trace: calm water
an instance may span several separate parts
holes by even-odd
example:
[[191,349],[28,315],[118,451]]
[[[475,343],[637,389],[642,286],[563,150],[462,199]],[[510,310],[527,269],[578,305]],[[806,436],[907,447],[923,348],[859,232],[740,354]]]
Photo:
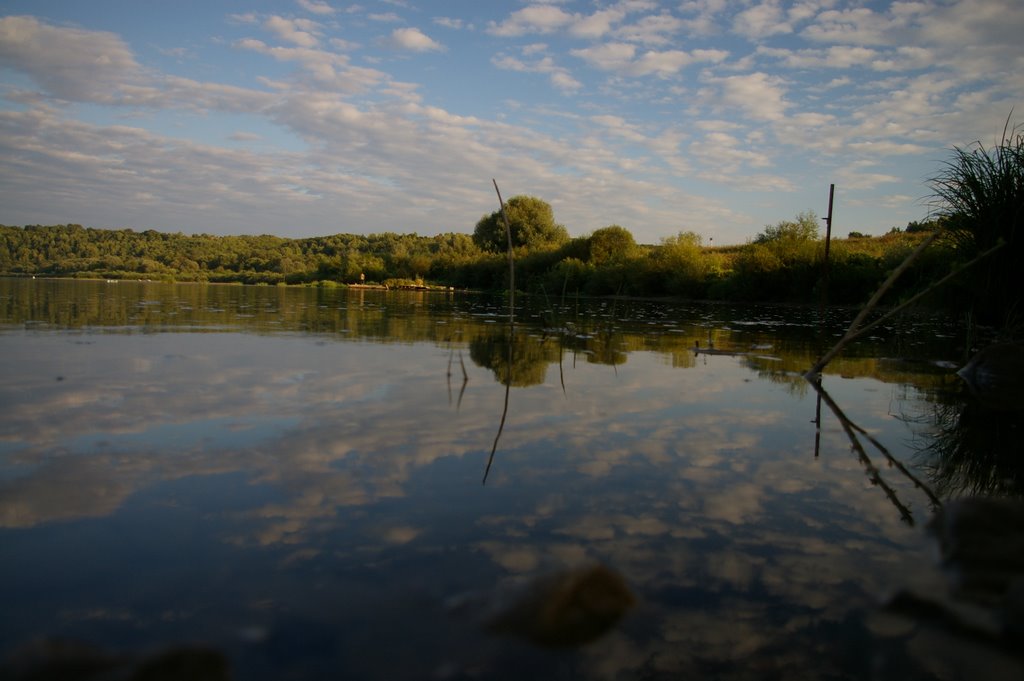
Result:
[[[823,385],[842,410],[908,467],[905,474],[871,446],[860,458],[826,405],[816,438],[817,392],[799,376],[853,315],[835,311],[824,339],[817,337],[814,310],[623,302],[521,300],[511,341],[503,302],[474,295],[223,286],[7,280],[0,284],[0,645],[5,652],[44,637],[85,641],[96,650],[142,654],[199,642],[224,652],[236,679],[688,678],[763,679],[949,678],[919,626],[878,612],[879,599],[931,570],[931,543],[924,530],[935,504],[906,472],[941,496],[971,484],[937,468],[927,455],[939,406],[955,402],[962,342],[948,324],[920,319],[888,325],[829,367]],[[638,605],[606,637],[575,650],[553,652],[483,631],[478,623],[489,602],[541,573],[599,562],[622,574]]]

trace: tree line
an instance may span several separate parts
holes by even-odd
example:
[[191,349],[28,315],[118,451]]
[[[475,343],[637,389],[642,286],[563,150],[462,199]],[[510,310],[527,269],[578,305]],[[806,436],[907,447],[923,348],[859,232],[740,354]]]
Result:
[[551,206],[539,197],[513,196],[501,209],[478,219],[472,234],[454,232],[430,236],[390,233],[363,235],[343,234],[301,239],[268,236],[222,236],[86,228],[79,225],[0,227],[0,273],[6,275],[145,279],[262,284],[433,284],[448,287],[501,291],[509,287],[508,248],[512,248],[517,289],[564,300],[567,295],[613,295],[747,301],[818,302],[826,292],[829,303],[863,303],[928,233],[938,232],[941,236],[898,281],[889,298],[909,296],[985,253],[987,260],[942,289],[941,304],[969,315],[972,321],[1014,331],[1024,329],[1024,271],[1020,223],[1024,214],[1024,136],[1013,130],[995,147],[954,148],[952,158],[930,183],[936,208],[930,218],[875,238],[851,231],[848,238],[831,240],[826,279],[819,217],[810,211],[768,226],[744,245],[709,248],[695,232],[682,231],[655,244],[638,244],[625,226],[609,225],[574,239],[555,219]]
[[768,226],[746,245],[707,247],[699,234],[684,230],[653,245],[638,244],[627,228],[612,224],[575,239],[555,220],[550,204],[537,197],[515,196],[500,210],[481,217],[471,234],[455,232],[430,236],[390,233],[364,235],[343,234],[291,240],[274,236],[216,236],[146,231],[93,229],[74,225],[0,227],[0,275],[149,279],[260,284],[348,284],[365,281],[386,284],[428,283],[449,287],[504,291],[508,286],[507,250],[513,248],[517,288],[547,296],[592,295],[669,296],[703,299],[791,302],[818,302],[825,286],[830,303],[862,303],[929,232],[943,235],[899,280],[889,296],[906,296],[993,249],[999,251],[942,290],[942,304],[969,314],[974,321],[1007,329],[1024,330],[1024,267],[1024,243],[1019,226],[1024,214],[1024,136],[1008,123],[1001,141],[994,146],[953,147],[952,157],[929,183],[935,208],[930,219],[914,222],[876,238],[856,232],[831,242],[827,282],[818,217],[812,211]]
[[[0,272],[9,275],[281,284],[426,284],[486,290],[504,290],[508,284],[505,230],[498,211],[480,219],[473,234],[449,233],[432,236],[390,233],[363,235],[345,234],[299,239],[270,236],[223,236],[86,228],[76,224],[20,227],[0,226]],[[514,197],[506,203],[517,270],[517,287],[529,292],[550,295],[600,295],[671,296],[708,299],[814,301],[822,270],[823,243],[818,234],[818,218],[809,212],[768,227],[748,245],[708,248],[697,233],[683,231],[654,245],[638,244],[628,229],[614,224],[572,239],[563,226],[556,224],[549,204],[535,197]],[[830,298],[836,302],[858,302],[919,242],[920,234],[896,231],[882,237],[835,240],[832,244]],[[917,268],[919,279],[941,263],[927,261]]]

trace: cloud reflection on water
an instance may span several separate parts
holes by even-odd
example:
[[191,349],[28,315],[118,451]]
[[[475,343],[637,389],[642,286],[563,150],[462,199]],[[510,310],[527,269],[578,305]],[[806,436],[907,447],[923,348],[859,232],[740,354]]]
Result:
[[[205,478],[262,490],[231,508],[208,512],[208,533],[236,558],[274,565],[268,597],[279,610],[298,591],[312,613],[321,598],[301,581],[302,574],[330,574],[336,596],[348,598],[359,583],[370,601],[396,584],[426,589],[432,574],[442,585],[471,590],[547,568],[599,560],[615,566],[639,592],[643,603],[622,629],[580,655],[580,668],[593,677],[723,673],[722,678],[755,678],[810,669],[835,677],[856,661],[828,658],[844,650],[843,635],[868,636],[859,618],[896,575],[913,568],[923,542],[868,479],[837,426],[826,423],[820,457],[813,457],[813,403],[781,382],[753,380],[752,366],[734,357],[714,356],[682,368],[669,368],[663,355],[634,352],[618,366],[565,362],[565,395],[549,364],[540,384],[512,391],[509,418],[486,490],[478,484],[504,398],[490,367],[467,366],[471,377],[460,410],[448,403],[445,377],[448,350],[431,344],[379,346],[360,342],[321,342],[314,337],[208,334],[85,335],[90,345],[78,345],[63,334],[7,335],[5,403],[13,405],[0,422],[8,466],[0,483],[0,523],[7,528],[34,528],[118,516],[126,505],[153,508],[172,501],[167,483]],[[869,390],[888,390],[883,384],[864,380],[840,385],[850,410],[890,444],[903,433]],[[889,482],[924,514],[927,500],[897,476]],[[389,642],[429,657],[430,629],[416,631],[422,640]],[[475,566],[460,573],[447,570],[448,554]],[[377,617],[404,616],[391,600]],[[64,380],[54,377],[54,357]]]

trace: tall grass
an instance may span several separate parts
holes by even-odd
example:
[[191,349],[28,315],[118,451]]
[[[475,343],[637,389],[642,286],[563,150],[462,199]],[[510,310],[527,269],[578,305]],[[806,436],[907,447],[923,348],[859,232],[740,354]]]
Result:
[[1024,320],[1022,301],[1024,294],[1024,239],[1021,234],[1021,223],[1024,218],[1024,135],[1017,126],[1011,129],[1007,120],[1001,140],[989,149],[979,141],[966,148],[954,147],[952,158],[930,182],[936,203],[936,213],[945,226],[947,239],[957,251],[957,260],[964,262],[1002,242],[1004,246],[985,265],[965,274],[961,299],[979,323],[996,326],[1005,331],[1021,330]]

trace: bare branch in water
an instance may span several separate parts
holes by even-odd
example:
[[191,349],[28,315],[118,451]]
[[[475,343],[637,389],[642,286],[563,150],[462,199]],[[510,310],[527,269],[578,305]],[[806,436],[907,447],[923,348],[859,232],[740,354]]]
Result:
[[932,503],[934,509],[941,508],[942,503],[932,490],[923,482],[908,470],[905,465],[891,454],[887,448],[860,426],[851,422],[852,427],[866,438],[882,453],[892,466],[898,470],[906,477],[913,482],[916,487],[924,492]]
[[877,305],[882,297],[902,274],[938,236],[939,232],[933,232],[928,238],[924,239],[912,253],[896,268],[879,288],[853,321],[844,336],[809,369],[805,376],[809,380],[816,375],[850,342],[862,333],[859,329],[864,320]]
[[901,502],[894,489],[883,480],[878,469],[874,464],[857,435],[858,431],[862,434],[885,455],[887,459],[891,462],[918,487],[923,489],[936,508],[941,507],[941,503],[934,494],[925,484],[915,477],[884,448],[878,441],[849,419],[823,387],[819,380],[808,380],[839,421],[841,426],[849,439],[872,484],[879,486],[900,513],[902,520],[909,525],[914,526],[913,515],[908,507]]

